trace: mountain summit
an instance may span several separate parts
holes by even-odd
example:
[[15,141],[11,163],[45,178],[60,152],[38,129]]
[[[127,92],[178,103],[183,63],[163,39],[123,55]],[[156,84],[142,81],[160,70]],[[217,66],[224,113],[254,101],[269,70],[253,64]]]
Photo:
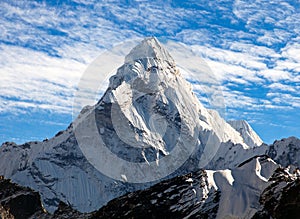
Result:
[[128,63],[145,58],[150,58],[163,61],[167,61],[171,63],[175,64],[174,60],[169,53],[160,43],[155,37],[151,37],[153,38],[148,38],[144,40],[138,45],[134,48],[131,51],[125,58],[125,63]]
[[[175,171],[185,163],[186,168],[205,167],[221,145],[230,142],[234,144],[239,144],[245,149],[250,147],[239,133],[222,119],[216,111],[206,109],[199,101],[192,91],[191,86],[182,76],[172,57],[155,38],[149,38],[144,40],[131,51],[125,58],[125,62],[110,79],[109,87],[102,98],[93,109],[80,116],[80,122],[75,121],[76,126],[75,130],[76,138],[82,151],[87,158],[99,171],[112,178],[117,179],[121,176],[125,177],[127,182],[140,183],[153,181],[164,178]],[[189,160],[190,156],[194,156],[193,160]],[[93,134],[93,138],[86,138]],[[101,150],[90,150],[98,148]]]
[[[19,146],[12,143],[5,143],[0,150],[0,173],[21,185],[28,186],[40,192],[45,206],[50,211],[54,211],[61,200],[68,203],[81,212],[88,212],[99,208],[112,199],[132,191],[148,188],[152,185],[165,179],[195,171],[200,168],[211,167],[226,168],[236,166],[241,159],[248,159],[250,155],[244,155],[238,158],[232,154],[228,154],[229,149],[236,148],[244,151],[260,145],[261,141],[250,138],[257,135],[246,135],[242,134],[224,120],[216,111],[207,109],[202,105],[192,91],[191,86],[180,74],[180,70],[171,56],[156,38],[147,38],[134,48],[126,57],[124,63],[110,79],[109,86],[103,96],[95,106],[84,109],[67,130],[59,132],[54,138],[41,142],[29,142]],[[224,159],[224,154],[229,157]],[[251,141],[251,145],[246,144]]]

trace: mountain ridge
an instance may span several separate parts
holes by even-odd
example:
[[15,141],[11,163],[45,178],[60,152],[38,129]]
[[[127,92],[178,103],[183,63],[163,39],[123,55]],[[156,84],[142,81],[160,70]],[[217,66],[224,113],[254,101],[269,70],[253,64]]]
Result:
[[[88,219],[99,218],[161,218],[166,216],[174,218],[215,218],[234,217],[251,218],[255,219],[262,218],[295,218],[300,213],[300,199],[295,196],[300,190],[300,170],[298,169],[292,173],[278,165],[266,155],[264,156],[256,156],[242,163],[236,169],[230,170],[220,170],[216,171],[200,170],[166,180],[160,182],[144,190],[139,190],[116,198],[110,201],[103,207],[93,212],[87,213],[80,213],[67,204],[60,202],[57,210],[52,214],[48,213],[42,206],[40,196],[35,192],[28,188],[21,187],[0,176],[0,190],[4,195],[0,195],[0,214],[2,218],[42,218],[46,219],[67,218],[84,218]],[[251,203],[244,202],[246,196],[253,196],[253,186],[257,184],[256,180],[265,182],[259,189],[259,193],[255,192],[255,198],[247,199],[253,202]],[[245,204],[248,211],[237,212],[244,207],[237,207]],[[252,168],[256,169],[260,166],[259,171],[245,171],[245,169]],[[244,184],[245,178],[245,174],[250,187],[239,184]],[[254,182],[249,175],[250,172],[254,173]],[[239,198],[240,188],[244,196]],[[234,192],[230,191],[234,188]],[[23,201],[18,197],[22,197]]]

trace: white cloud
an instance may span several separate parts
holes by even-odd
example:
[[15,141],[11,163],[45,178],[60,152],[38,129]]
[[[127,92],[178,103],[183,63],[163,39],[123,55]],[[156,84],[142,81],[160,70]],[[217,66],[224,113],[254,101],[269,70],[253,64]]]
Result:
[[245,108],[254,108],[258,106],[258,103],[256,99],[248,96],[245,96],[242,92],[229,90],[224,90],[226,91],[223,91],[227,107],[228,106],[230,106],[230,108],[234,108],[238,109]]
[[257,42],[262,43],[268,46],[273,46],[279,43],[287,43],[294,36],[299,34],[300,28],[299,23],[300,23],[299,19],[300,13],[298,9],[299,7],[298,3],[294,2],[293,5],[285,1],[284,2],[279,0],[271,1],[261,1],[257,0],[252,2],[241,0],[236,0],[234,4],[234,8],[233,12],[238,18],[247,23],[246,28],[253,32],[257,33]]
[[300,65],[300,43],[290,43],[286,45],[287,46],[282,49],[282,56],[285,58],[289,59],[289,60],[294,62]]
[[[228,42],[229,49],[231,50],[240,52],[244,54],[248,54],[249,56],[256,57],[258,60],[258,57],[263,58],[278,58],[281,56],[272,49],[265,46],[260,46],[249,43],[241,42],[238,41]],[[260,60],[262,60],[261,58]]]
[[270,92],[266,95],[269,97],[270,97],[273,102],[278,106],[278,105],[284,107],[282,108],[287,107],[292,108],[296,107],[296,108],[300,106],[300,97],[298,93],[295,93],[295,95],[288,93],[276,93]]
[[291,85],[288,85],[280,83],[273,83],[268,86],[271,90],[280,91],[292,92],[296,92],[299,88],[300,90],[300,87],[296,87]]
[[282,80],[290,80],[291,78],[291,76],[289,72],[276,69],[266,69],[259,72],[259,74],[265,78],[273,82],[276,82]]
[[16,108],[36,107],[45,108],[63,113],[70,113],[72,106],[72,100],[74,89],[81,75],[85,68],[85,65],[76,61],[69,59],[61,59],[47,56],[47,55],[40,52],[32,51],[23,48],[12,46],[0,46],[3,53],[0,63],[1,67],[0,74],[3,81],[0,85],[0,93],[5,104],[0,108],[1,112],[12,111]]

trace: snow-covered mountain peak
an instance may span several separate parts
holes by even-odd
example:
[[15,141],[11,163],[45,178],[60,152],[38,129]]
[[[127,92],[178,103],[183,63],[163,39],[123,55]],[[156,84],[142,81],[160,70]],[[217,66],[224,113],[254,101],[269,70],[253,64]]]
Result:
[[174,60],[169,53],[154,36],[143,40],[140,44],[133,48],[130,52],[125,58],[125,63],[131,63],[137,60],[139,60],[145,58],[151,58],[169,62],[174,64]]
[[124,82],[130,85],[131,88],[137,90],[142,90],[147,93],[152,92],[156,92],[167,87],[166,84],[177,76],[179,76],[179,69],[177,68],[174,60],[166,49],[159,42],[156,38],[152,37],[153,38],[145,38],[142,42],[132,49],[128,55],[126,56],[124,64],[118,69],[116,74],[111,77],[110,80],[109,88],[115,89]]
[[237,131],[238,131],[243,138],[245,143],[249,146],[251,147],[260,146],[264,143],[263,142],[261,139],[252,128],[248,123],[247,121],[243,120],[233,120],[229,121],[226,121]]
[[[228,144],[239,144],[244,149],[249,148],[242,136],[223,119],[216,111],[206,109],[193,92],[191,86],[179,73],[174,61],[164,47],[154,38],[149,38],[144,40],[127,55],[125,62],[110,79],[110,85],[103,97],[97,104],[94,111],[89,111],[85,116],[81,116],[81,120],[75,131],[76,138],[83,153],[99,171],[114,179],[127,179],[124,181],[137,183],[148,182],[163,178],[174,172],[186,162],[187,168],[203,167],[207,165],[214,156],[220,147]],[[106,160],[119,165],[112,170],[112,165],[99,159],[103,153],[94,152],[89,148],[98,148],[102,145],[103,150],[107,150]],[[127,161],[132,161],[139,164],[133,164]],[[89,139],[85,136],[95,136]],[[101,140],[97,141],[99,134]],[[188,158],[194,156],[192,160]],[[125,160],[119,159],[120,156]],[[131,174],[135,172],[140,174]]]

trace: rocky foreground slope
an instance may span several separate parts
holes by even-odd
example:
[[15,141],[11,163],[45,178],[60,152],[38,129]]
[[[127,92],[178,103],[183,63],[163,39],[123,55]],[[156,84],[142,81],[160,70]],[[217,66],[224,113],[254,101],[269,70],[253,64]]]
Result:
[[167,180],[161,182],[145,190],[136,191],[125,195],[110,201],[107,205],[96,211],[89,213],[81,213],[73,209],[69,206],[61,202],[58,208],[53,214],[47,213],[42,206],[39,194],[28,188],[21,187],[8,180],[0,178],[0,212],[1,218],[14,218],[18,219],[35,218],[55,219],[58,218],[88,218],[92,219],[101,218],[251,218],[256,219],[279,218],[297,218],[300,213],[300,171],[296,169],[292,173],[278,165],[267,156],[262,157],[255,157],[245,162],[233,170],[211,171],[201,170]]
[[298,218],[300,211],[300,179],[299,170],[292,174],[280,167],[268,157],[266,156],[252,158],[233,170],[209,171],[202,170],[168,180],[151,187],[147,190],[134,192],[113,200],[96,213],[101,218],[140,218],[144,217],[151,218]]

